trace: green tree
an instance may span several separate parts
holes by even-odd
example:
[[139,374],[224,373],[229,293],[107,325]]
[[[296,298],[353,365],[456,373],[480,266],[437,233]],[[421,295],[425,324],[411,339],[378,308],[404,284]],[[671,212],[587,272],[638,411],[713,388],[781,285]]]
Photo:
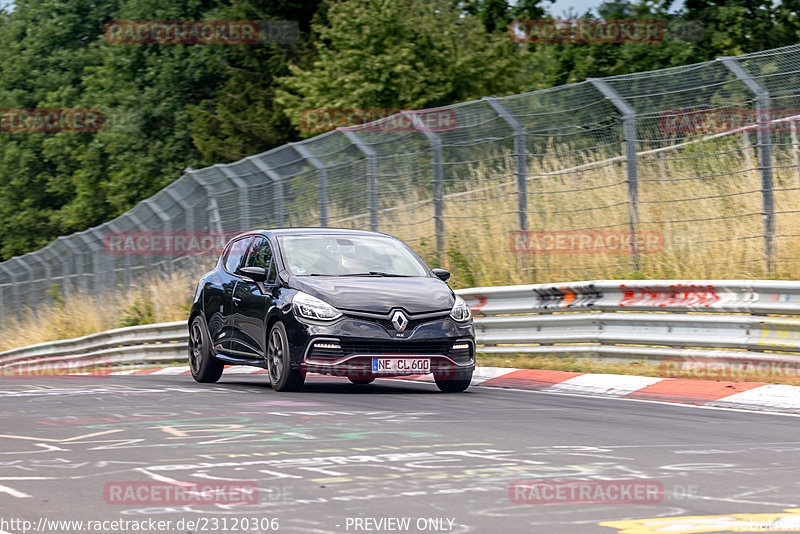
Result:
[[277,100],[298,127],[304,110],[319,108],[386,108],[419,109],[445,105],[493,94],[513,92],[517,87],[509,87],[510,73],[516,72],[518,61],[514,45],[505,34],[488,34],[476,17],[443,0],[345,0],[330,4],[325,20],[311,26],[316,38],[314,47],[315,57],[308,65],[291,64],[291,75],[281,79]]

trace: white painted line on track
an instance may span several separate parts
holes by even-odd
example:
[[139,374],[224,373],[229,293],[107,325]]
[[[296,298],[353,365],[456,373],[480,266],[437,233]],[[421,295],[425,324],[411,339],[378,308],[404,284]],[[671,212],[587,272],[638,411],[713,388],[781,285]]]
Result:
[[23,492],[14,489],[6,486],[0,485],[0,493],[4,493],[12,496],[18,498],[31,498],[32,496]]

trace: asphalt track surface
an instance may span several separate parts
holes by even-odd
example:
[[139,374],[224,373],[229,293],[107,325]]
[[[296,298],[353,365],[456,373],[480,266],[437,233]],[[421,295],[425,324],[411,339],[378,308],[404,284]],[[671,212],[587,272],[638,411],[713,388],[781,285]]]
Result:
[[[800,419],[791,416],[669,404],[478,387],[461,394],[442,394],[433,384],[384,379],[367,386],[355,386],[341,378],[311,377],[300,393],[276,393],[266,385],[264,375],[226,376],[217,384],[196,384],[187,376],[0,378],[0,532],[135,532],[139,533],[234,532],[483,532],[538,533],[743,532],[730,522],[765,519],[784,513],[783,522],[800,519]],[[660,497],[628,502],[611,494],[609,482],[664,488]],[[605,501],[584,502],[554,491],[566,481],[579,481],[589,489],[606,488]],[[169,500],[168,490],[186,489],[177,504]],[[509,486],[523,480],[527,493],[509,493]],[[549,485],[550,492],[533,493],[532,482]],[[218,492],[203,493],[211,484]],[[69,525],[55,521],[85,521]]]

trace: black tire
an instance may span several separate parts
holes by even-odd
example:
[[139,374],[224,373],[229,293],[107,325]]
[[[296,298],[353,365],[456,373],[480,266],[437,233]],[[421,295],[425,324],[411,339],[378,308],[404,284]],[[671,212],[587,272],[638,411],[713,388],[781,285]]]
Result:
[[376,378],[360,378],[348,377],[348,378],[353,384],[364,385],[372,383],[375,379]]
[[471,382],[473,371],[469,370],[467,371],[456,371],[455,374],[449,373],[442,375],[433,374],[437,387],[443,392],[452,393],[465,391],[469,386]]
[[213,383],[219,380],[223,372],[224,364],[213,356],[211,349],[211,345],[205,320],[202,315],[198,315],[192,322],[189,331],[189,361],[192,375],[195,381],[202,383]]
[[270,384],[275,391],[296,391],[300,389],[304,382],[304,377],[300,370],[291,369],[291,355],[289,350],[287,334],[284,325],[280,322],[276,322],[272,327],[267,338],[267,366]]

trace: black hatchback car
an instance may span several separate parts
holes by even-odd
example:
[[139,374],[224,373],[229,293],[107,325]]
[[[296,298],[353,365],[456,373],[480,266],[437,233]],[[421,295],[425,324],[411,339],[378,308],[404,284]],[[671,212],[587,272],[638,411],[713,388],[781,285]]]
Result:
[[217,382],[225,364],[249,365],[267,368],[271,386],[278,391],[300,390],[308,372],[346,376],[355,384],[370,384],[375,378],[432,373],[439,390],[450,392],[464,391],[469,386],[475,365],[475,338],[469,306],[446,285],[451,273],[443,269],[431,270],[403,241],[384,233],[339,229],[304,228],[255,231],[237,236],[228,243],[215,268],[200,279],[189,318],[189,358],[192,375],[197,382]]

